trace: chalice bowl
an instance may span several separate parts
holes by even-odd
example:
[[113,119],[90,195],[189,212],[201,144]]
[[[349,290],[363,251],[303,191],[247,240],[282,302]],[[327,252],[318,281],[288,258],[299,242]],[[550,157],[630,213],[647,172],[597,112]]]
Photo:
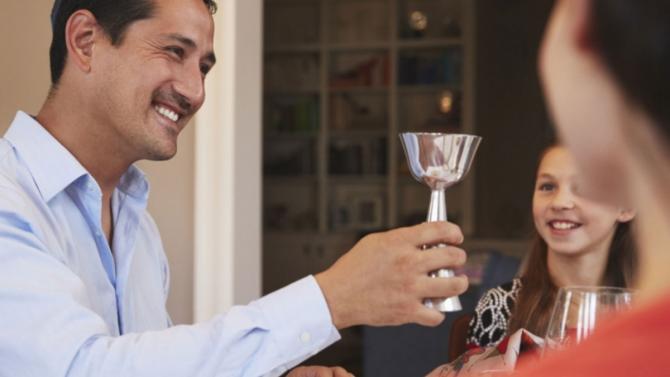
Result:
[[[440,221],[447,221],[447,210],[445,194],[445,190],[463,179],[469,170],[482,138],[478,136],[464,134],[422,133],[407,132],[399,134],[403,146],[411,174],[418,181],[423,183],[431,189],[431,198],[427,218],[427,222]],[[462,307],[459,298],[456,296],[447,298],[426,298],[423,303],[428,307],[437,309],[443,312],[460,311]],[[441,269],[430,273],[431,277],[438,278],[451,277],[455,276],[454,271],[450,269]],[[424,245],[425,250],[437,247],[444,247],[444,244]]]

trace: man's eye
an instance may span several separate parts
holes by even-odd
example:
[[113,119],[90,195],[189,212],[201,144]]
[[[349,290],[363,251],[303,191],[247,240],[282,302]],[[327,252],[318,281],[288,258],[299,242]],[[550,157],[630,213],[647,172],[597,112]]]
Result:
[[166,51],[167,51],[180,59],[181,59],[184,57],[185,53],[184,49],[180,47],[176,46],[168,46],[170,47],[166,47]]
[[207,73],[211,70],[211,66],[210,66],[206,64],[201,64],[200,67],[201,72],[203,75],[203,76],[207,75]]

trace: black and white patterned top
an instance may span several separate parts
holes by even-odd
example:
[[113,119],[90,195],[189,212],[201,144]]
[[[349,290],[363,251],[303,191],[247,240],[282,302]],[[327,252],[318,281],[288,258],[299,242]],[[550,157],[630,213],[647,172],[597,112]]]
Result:
[[495,346],[502,341],[507,334],[508,324],[510,318],[517,300],[518,294],[522,286],[521,280],[517,278],[510,282],[489,290],[479,301],[475,309],[475,313],[469,325],[467,341],[468,346],[484,347],[491,346]]

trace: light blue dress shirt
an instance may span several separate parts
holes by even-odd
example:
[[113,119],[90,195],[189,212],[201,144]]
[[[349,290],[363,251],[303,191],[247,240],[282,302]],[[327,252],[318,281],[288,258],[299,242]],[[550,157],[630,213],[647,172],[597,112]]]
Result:
[[239,306],[205,323],[188,326],[171,326],[165,303],[168,293],[169,270],[157,228],[147,211],[148,183],[140,170],[133,166],[124,174],[112,197],[114,233],[111,249],[101,228],[101,191],[96,182],[72,154],[31,117],[20,111],[0,144],[0,377],[101,376],[270,376],[278,375],[339,339],[324,298],[313,277],[308,277],[246,306]]

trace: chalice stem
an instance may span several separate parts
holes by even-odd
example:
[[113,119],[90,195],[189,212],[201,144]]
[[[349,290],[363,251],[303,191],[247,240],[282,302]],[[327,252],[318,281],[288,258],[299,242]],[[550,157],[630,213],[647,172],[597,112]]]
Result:
[[446,204],[445,189],[437,189],[431,191],[431,196],[429,208],[427,218],[427,222],[443,221],[447,221],[447,213]]
[[[443,221],[447,221],[447,211],[445,193],[445,189],[436,189],[431,191],[431,198],[427,218],[427,222]],[[435,308],[443,312],[457,311],[462,310],[462,307],[458,296],[446,298],[428,298],[424,300],[424,304],[428,307]],[[430,276],[434,278],[447,278],[455,276],[454,270],[449,269],[442,269],[431,272]],[[427,245],[423,248],[427,250],[436,247],[440,247],[447,246],[444,244],[439,244],[435,245]]]

